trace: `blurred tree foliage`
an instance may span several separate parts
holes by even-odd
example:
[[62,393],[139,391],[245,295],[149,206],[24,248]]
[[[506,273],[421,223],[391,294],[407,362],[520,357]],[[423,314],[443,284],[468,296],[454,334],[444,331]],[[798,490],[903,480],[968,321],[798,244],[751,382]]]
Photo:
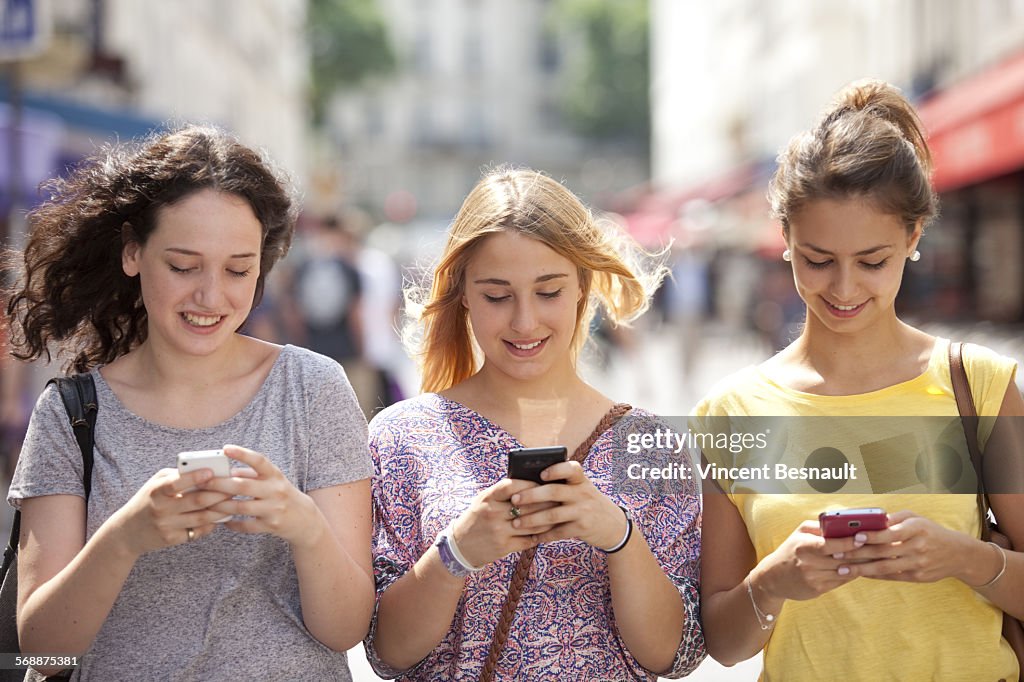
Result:
[[647,145],[650,131],[648,0],[554,0],[548,18],[550,31],[578,44],[578,49],[566,52],[568,84],[564,92],[563,109],[569,124],[576,132],[588,137],[612,140],[617,139]]
[[311,93],[314,122],[318,124],[322,121],[326,106],[332,94],[344,87],[357,84],[367,77],[390,72],[395,67],[395,57],[390,44],[387,29],[378,9],[376,0],[311,0],[308,7],[307,30],[311,52]]

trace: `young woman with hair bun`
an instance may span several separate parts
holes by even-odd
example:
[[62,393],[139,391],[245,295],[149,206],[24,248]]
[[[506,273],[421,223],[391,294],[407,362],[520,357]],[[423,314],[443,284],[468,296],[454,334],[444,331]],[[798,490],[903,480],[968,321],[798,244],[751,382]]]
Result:
[[[966,449],[950,372],[950,343],[900,321],[894,308],[904,272],[918,260],[924,232],[937,213],[937,198],[930,182],[931,160],[920,121],[910,104],[894,86],[874,80],[847,85],[813,128],[795,137],[781,154],[768,192],[773,212],[780,221],[797,291],[806,305],[806,323],[799,337],[773,358],[725,379],[696,406],[696,424],[719,417],[787,417],[787,454],[795,455],[800,432],[809,433],[808,451],[830,445],[861,465],[861,479],[844,481],[836,493],[765,494],[757,484],[720,480],[721,494],[704,494],[702,611],[709,654],[729,666],[764,650],[764,680],[1017,679],[1017,660],[1000,631],[1004,611],[1024,616],[1024,555],[980,540],[982,521],[971,486],[955,494],[908,486],[883,495],[869,485],[863,467],[871,454],[910,427],[896,416],[942,418]],[[979,415],[1020,417],[1024,404],[1014,382],[1016,363],[985,348],[969,344],[962,355]],[[818,513],[848,508],[881,508],[887,512],[884,529],[825,539],[819,527]],[[1021,494],[992,495],[992,507],[1013,547],[1024,548],[1024,507]],[[863,427],[854,418],[885,417],[893,435]],[[980,445],[997,441],[992,419],[980,421]],[[916,452],[902,446],[886,453],[887,465]],[[831,433],[814,432],[815,418],[831,418]],[[1020,470],[1020,452],[1009,450],[1003,463]],[[876,469],[871,485],[886,488]],[[853,434],[836,435],[848,424]]]

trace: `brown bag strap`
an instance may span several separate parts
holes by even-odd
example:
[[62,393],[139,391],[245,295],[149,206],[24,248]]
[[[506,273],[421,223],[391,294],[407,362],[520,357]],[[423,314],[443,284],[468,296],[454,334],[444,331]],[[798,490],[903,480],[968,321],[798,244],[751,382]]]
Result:
[[[480,676],[481,682],[491,682],[500,656],[507,641],[512,620],[532,565],[537,548],[534,546],[522,552],[511,579],[508,593],[500,614],[487,658]],[[599,436],[613,426],[618,420],[632,409],[630,405],[623,403],[617,403],[604,416],[589,437],[577,448],[569,460],[582,463]]]
[[978,481],[977,504],[981,520],[982,539],[988,541],[991,534],[987,501],[985,493],[981,452],[978,440],[978,416],[963,360],[963,343],[951,341],[949,349],[950,371],[954,392],[972,463]]

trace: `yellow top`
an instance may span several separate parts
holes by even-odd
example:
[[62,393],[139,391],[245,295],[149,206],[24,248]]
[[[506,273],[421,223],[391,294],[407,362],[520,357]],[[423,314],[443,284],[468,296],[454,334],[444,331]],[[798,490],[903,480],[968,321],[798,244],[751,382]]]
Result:
[[[842,508],[879,507],[891,512],[907,509],[947,527],[979,537],[980,528],[971,463],[943,479],[945,488],[965,492],[934,494],[935,481],[922,483],[921,469],[913,467],[958,429],[960,442],[964,443],[949,371],[948,340],[937,339],[927,371],[914,379],[866,394],[846,396],[820,396],[796,391],[773,382],[754,366],[724,379],[695,409],[695,425],[707,417],[740,417],[739,428],[767,431],[760,452],[704,451],[709,460],[758,468],[764,463],[803,464],[849,462],[858,472],[836,481],[716,479],[740,512],[759,561],[777,547],[806,519],[816,519],[820,512]],[[1014,654],[1001,635],[1002,612],[963,582],[951,578],[927,585],[860,578],[810,601],[786,601],[764,651],[763,680],[984,680],[1017,679],[1018,667]],[[973,344],[965,349],[964,360],[978,412],[985,417],[997,415],[1007,388],[1015,374],[1016,362]],[[814,461],[802,443],[807,437],[806,430],[826,453]],[[982,420],[978,430],[982,448],[991,430],[993,420]],[[907,416],[927,418],[901,432],[898,426]],[[773,416],[778,418],[755,424],[741,421],[747,416]],[[922,436],[923,429],[941,427],[942,435]],[[909,465],[885,466],[897,459],[909,461]],[[894,453],[906,451],[914,456],[901,458]],[[965,443],[952,449],[967,450]]]

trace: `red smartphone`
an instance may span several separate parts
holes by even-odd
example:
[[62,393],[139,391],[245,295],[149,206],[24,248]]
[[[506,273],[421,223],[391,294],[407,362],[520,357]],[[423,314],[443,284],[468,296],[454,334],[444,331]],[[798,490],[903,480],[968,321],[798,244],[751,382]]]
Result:
[[823,537],[830,538],[849,537],[860,531],[874,531],[887,529],[887,516],[885,510],[878,508],[859,508],[855,509],[845,509],[819,513],[819,523]]

